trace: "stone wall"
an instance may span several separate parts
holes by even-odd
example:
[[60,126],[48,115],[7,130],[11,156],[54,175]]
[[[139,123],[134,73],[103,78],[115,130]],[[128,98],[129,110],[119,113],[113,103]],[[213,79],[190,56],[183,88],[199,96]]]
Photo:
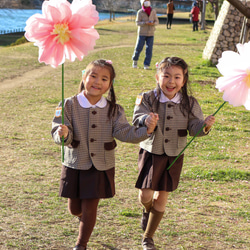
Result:
[[[203,58],[210,60],[214,64],[216,64],[221,56],[222,52],[228,50],[236,51],[236,45],[239,41],[244,17],[240,12],[227,1],[224,1],[222,6],[218,17],[211,32],[210,36],[206,44],[206,46],[203,52]],[[243,2],[246,6],[250,7],[250,2]],[[250,34],[248,34],[248,42],[250,39]]]

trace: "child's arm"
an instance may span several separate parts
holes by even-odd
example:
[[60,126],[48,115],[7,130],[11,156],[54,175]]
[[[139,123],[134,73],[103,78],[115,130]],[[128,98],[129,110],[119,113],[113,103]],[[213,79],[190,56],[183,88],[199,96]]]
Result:
[[141,95],[138,95],[137,97],[136,104],[134,109],[133,120],[132,122],[136,127],[140,127],[145,126],[145,121],[149,114],[154,112],[151,106],[148,102],[148,98],[145,99],[145,94]]
[[153,133],[157,124],[157,122],[159,119],[159,118],[158,114],[154,113],[150,113],[146,119],[145,120],[145,124],[147,127],[147,133],[149,134]]
[[[52,127],[51,134],[56,144],[57,144],[61,145],[62,141],[62,136],[64,136],[64,146],[65,146],[71,143],[73,139],[73,129],[71,119],[71,109],[72,101],[67,99],[65,102],[64,117],[64,124],[66,125],[62,125],[62,119],[61,114],[57,116],[54,116],[52,123]],[[60,102],[58,107],[60,107],[62,106],[61,102]]]
[[138,143],[148,138],[148,135],[146,126],[138,127],[130,125],[128,121],[127,120],[123,107],[117,104],[118,108],[116,113],[114,117],[113,118],[112,127],[113,125],[112,133],[113,137],[123,142]]
[[215,122],[215,117],[212,115],[211,115],[207,117],[204,122],[206,125],[204,129],[205,129],[205,132],[208,132],[211,128],[212,126]]
[[192,112],[190,112],[189,116],[188,127],[189,135],[192,136],[196,135],[201,128],[203,128],[203,130],[196,136],[203,136],[208,134],[209,132],[209,130],[214,123],[215,121],[215,119],[212,115],[208,116],[204,121],[204,118],[203,113],[199,104],[197,100],[193,97],[189,99],[191,100],[189,101],[193,102],[192,107]]
[[65,140],[68,136],[69,131],[67,126],[65,125],[59,125],[58,129],[57,130],[58,133],[61,139],[61,136],[62,138],[63,135]]

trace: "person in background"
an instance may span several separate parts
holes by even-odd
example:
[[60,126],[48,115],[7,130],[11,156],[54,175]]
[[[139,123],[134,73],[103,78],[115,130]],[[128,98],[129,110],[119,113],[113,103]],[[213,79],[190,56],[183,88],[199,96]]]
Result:
[[142,242],[143,250],[155,250],[153,236],[159,225],[163,217],[169,193],[177,189],[183,164],[184,154],[181,154],[170,169],[167,169],[170,165],[186,146],[187,139],[187,135],[194,136],[199,132],[198,136],[204,136],[208,134],[215,121],[215,117],[211,115],[204,119],[201,108],[196,99],[192,96],[188,95],[188,66],[184,60],[178,57],[167,57],[158,64],[156,77],[157,85],[155,89],[144,93],[137,97],[136,105],[134,109],[133,124],[139,127],[148,122],[144,119],[151,113],[158,114],[158,118],[157,126],[150,138],[140,143],[140,148],[138,161],[139,173],[135,187],[139,189],[139,201],[143,207],[143,213],[141,222],[141,226],[144,231]]
[[157,15],[156,10],[151,7],[151,4],[149,0],[140,0],[142,8],[138,10],[136,20],[136,25],[138,26],[138,30],[137,41],[135,47],[134,53],[132,57],[133,62],[132,67],[137,69],[138,65],[137,63],[141,52],[143,49],[145,43],[146,47],[144,63],[144,69],[149,69],[152,57],[154,38],[155,26],[159,24],[159,21]]
[[175,8],[174,5],[173,0],[170,0],[167,4],[167,29],[171,29],[172,21]]
[[191,11],[193,26],[193,31],[198,31],[199,14],[200,12],[197,2],[194,2],[193,5],[193,7]]
[[[57,108],[53,120],[51,133],[56,144],[61,145],[64,138],[64,159],[62,169],[59,195],[68,199],[68,206],[69,212],[79,218],[79,233],[74,250],[86,250],[88,242],[96,222],[98,204],[101,198],[112,198],[115,194],[115,185],[114,181],[115,171],[115,153],[116,143],[115,138],[124,142],[137,143],[149,137],[153,131],[157,122],[155,115],[151,113],[146,119],[146,125],[140,128],[130,125],[126,119],[124,109],[116,103],[116,98],[113,85],[115,76],[115,72],[110,60],[99,59],[90,63],[84,71],[80,85],[78,94],[65,100],[65,125],[62,124],[61,102]],[[108,97],[104,97],[105,93]]]

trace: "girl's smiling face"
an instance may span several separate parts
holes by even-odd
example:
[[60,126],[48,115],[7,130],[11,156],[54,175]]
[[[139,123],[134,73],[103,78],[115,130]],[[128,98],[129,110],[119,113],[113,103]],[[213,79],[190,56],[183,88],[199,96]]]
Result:
[[106,93],[109,90],[110,86],[110,72],[107,68],[103,67],[93,66],[88,75],[87,75],[85,79],[83,79],[85,88],[84,93],[85,96],[91,104],[95,104],[101,99],[102,95]]
[[156,75],[156,79],[159,84],[160,87],[165,96],[169,99],[171,99],[175,97],[176,93],[178,93],[184,85],[185,84],[184,79],[184,75],[183,70],[181,67],[177,66],[172,66],[164,69]]

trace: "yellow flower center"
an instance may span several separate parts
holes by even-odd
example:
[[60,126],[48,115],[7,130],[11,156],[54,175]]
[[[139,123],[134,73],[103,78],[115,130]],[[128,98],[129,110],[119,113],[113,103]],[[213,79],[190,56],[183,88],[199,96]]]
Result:
[[249,89],[250,87],[250,72],[249,68],[246,72],[247,74],[243,80],[246,84]]
[[53,32],[51,32],[52,35],[56,35],[54,39],[55,41],[56,39],[57,43],[61,43],[62,45],[70,40],[71,36],[70,34],[71,32],[69,29],[68,24],[62,23],[63,24],[58,23],[60,24],[56,24],[55,23]]

